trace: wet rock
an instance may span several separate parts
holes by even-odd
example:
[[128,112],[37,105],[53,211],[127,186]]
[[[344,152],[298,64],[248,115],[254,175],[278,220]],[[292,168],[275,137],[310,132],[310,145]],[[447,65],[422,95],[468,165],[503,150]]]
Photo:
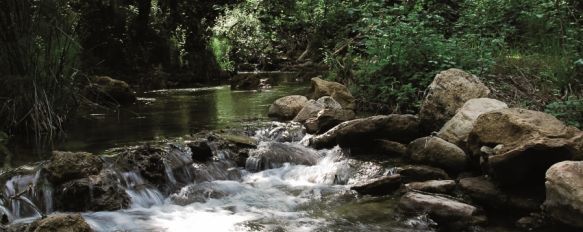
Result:
[[268,114],[269,117],[274,117],[279,118],[284,120],[293,119],[302,109],[306,104],[308,100],[306,97],[298,95],[292,95],[277,99],[274,103],[270,106]]
[[253,148],[257,147],[258,141],[255,139],[251,137],[243,135],[229,134],[224,133],[220,134],[216,134],[219,138],[224,140],[229,143],[232,143],[242,148]]
[[455,188],[457,183],[453,180],[429,180],[431,181],[419,182],[414,182],[406,184],[405,187],[410,190],[414,190],[433,193],[448,193],[452,192]]
[[422,125],[427,132],[437,131],[449,120],[455,115],[458,109],[464,105],[468,100],[475,98],[480,98],[488,96],[490,90],[475,76],[458,69],[449,69],[438,74],[430,85],[428,92],[421,106],[419,114]]
[[443,196],[432,195],[414,192],[408,192],[399,200],[399,206],[403,211],[411,213],[426,213],[440,225],[457,228],[479,224],[486,222],[486,218],[477,207]]
[[583,161],[566,161],[553,165],[546,173],[546,198],[543,207],[550,217],[558,221],[583,230],[583,207]]
[[189,205],[196,202],[206,202],[210,199],[219,199],[231,195],[235,194],[241,191],[243,187],[239,182],[231,181],[216,181],[214,182],[204,182],[192,185],[187,186],[183,188],[177,193],[171,195],[170,199],[176,204],[184,206]]
[[91,232],[93,231],[87,222],[83,218],[80,214],[54,214],[42,219],[38,220],[32,223],[28,229],[28,231],[35,232]]
[[289,122],[285,123],[277,122],[272,122],[273,124],[271,128],[267,128],[259,131],[254,135],[258,138],[257,140],[271,141],[280,142],[295,142],[299,141],[303,139],[305,135],[303,126],[297,122]]
[[468,100],[450,120],[442,127],[437,136],[451,143],[455,144],[461,148],[465,148],[468,137],[473,128],[474,123],[481,114],[496,110],[508,108],[506,103],[493,99],[487,98],[477,98]]
[[385,195],[389,194],[393,192],[399,188],[401,184],[401,179],[399,174],[394,175],[386,176],[369,180],[364,183],[357,184],[352,186],[351,189],[361,194],[366,195]]
[[552,165],[558,162],[571,159],[581,152],[577,150],[577,139],[581,137],[583,133],[575,128],[567,126],[551,115],[540,112],[514,108],[488,112],[479,116],[468,139],[468,143],[474,163],[481,162],[482,168],[486,171],[504,188],[520,191],[544,191],[544,176],[547,169]]
[[119,181],[116,175],[113,171],[102,171],[102,173],[98,175],[93,175],[86,178],[78,179],[64,183],[56,187],[55,196],[55,205],[57,210],[72,212],[99,211],[112,211],[127,208],[130,204],[130,199],[124,189],[119,185]]
[[323,134],[314,137],[310,139],[310,146],[317,148],[329,148],[338,144],[343,147],[356,146],[369,143],[376,139],[385,139],[398,142],[408,143],[414,139],[420,137],[419,123],[417,117],[410,115],[401,115],[394,114],[390,115],[381,115],[357,119],[341,123]]
[[126,82],[114,79],[110,77],[104,76],[98,76],[91,79],[91,81],[88,86],[85,87],[84,92],[84,96],[90,100],[97,103],[108,104],[130,105],[134,103],[137,99],[133,90],[129,86]]
[[439,167],[452,172],[459,172],[466,169],[468,162],[466,154],[461,148],[438,137],[431,136],[429,137],[419,138],[408,145],[407,151],[410,159],[415,162]]
[[195,161],[200,162],[204,162],[209,161],[213,157],[213,153],[208,141],[209,140],[203,139],[198,139],[198,140],[188,143],[188,147],[191,149],[192,155],[192,159]]
[[232,90],[254,90],[259,89],[261,80],[260,81],[260,76],[254,73],[239,73],[231,78],[230,84]]
[[355,114],[353,110],[333,109],[323,109],[317,113],[315,117],[310,118],[305,121],[304,125],[307,133],[313,134],[317,134],[325,132],[337,125],[343,122],[351,120],[355,118]]
[[404,183],[415,182],[419,182],[431,180],[445,180],[450,179],[449,175],[442,169],[428,166],[420,165],[405,165],[407,166],[398,167],[396,172],[400,174]]
[[55,185],[68,181],[81,178],[87,177],[90,175],[98,174],[103,167],[103,161],[97,156],[90,153],[80,152],[70,152],[54,151],[48,164],[45,168],[48,180]]
[[250,152],[250,156],[247,160],[246,165],[246,169],[250,171],[259,171],[267,169],[271,169],[280,167],[285,163],[289,163],[299,165],[315,165],[321,156],[317,151],[297,144],[272,142],[264,142],[259,145],[257,149]]
[[157,187],[163,187],[166,183],[166,175],[163,158],[167,153],[163,149],[154,147],[147,145],[136,147],[125,151],[118,155],[116,159],[116,165],[124,171],[133,171],[138,173],[145,179]]
[[312,86],[311,85],[310,95],[312,99],[316,99],[320,98],[324,96],[329,96],[333,98],[337,102],[341,105],[343,109],[351,110],[355,110],[355,99],[349,91],[347,87],[339,83],[330,81],[323,80],[318,77],[312,78],[311,82]]

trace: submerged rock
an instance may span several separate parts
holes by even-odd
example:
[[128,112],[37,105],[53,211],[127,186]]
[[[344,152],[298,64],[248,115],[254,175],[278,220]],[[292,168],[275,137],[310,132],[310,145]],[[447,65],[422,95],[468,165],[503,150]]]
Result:
[[100,172],[103,167],[103,161],[97,156],[90,153],[82,152],[70,152],[54,151],[52,155],[51,159],[45,169],[48,179],[52,184],[57,185],[67,181],[86,177],[97,174]]
[[400,174],[404,183],[415,182],[427,181],[432,180],[446,180],[451,178],[448,175],[443,169],[422,165],[407,165],[396,168],[396,172]]
[[451,143],[455,144],[461,148],[465,148],[468,137],[473,128],[475,122],[479,116],[490,111],[508,108],[506,103],[493,99],[487,98],[477,98],[468,100],[450,120],[442,127],[437,136]]
[[547,169],[555,163],[573,158],[582,151],[577,150],[577,139],[581,138],[583,133],[575,128],[567,126],[551,115],[540,112],[514,108],[488,112],[479,116],[469,137],[468,143],[474,162],[480,160],[482,166],[502,187],[513,188],[521,191],[538,190],[543,191],[544,176]]
[[419,124],[417,117],[410,115],[401,115],[393,114],[391,115],[381,115],[357,119],[341,123],[323,134],[314,137],[310,139],[310,146],[317,148],[329,148],[338,144],[343,147],[355,146],[369,143],[376,139],[385,139],[393,141],[407,143],[420,136]]
[[243,185],[238,182],[232,181],[215,181],[213,182],[204,182],[191,185],[187,186],[183,188],[177,193],[171,195],[170,198],[176,204],[185,206],[197,202],[205,202],[211,199],[219,199],[240,192],[243,187]]
[[259,145],[257,149],[250,151],[250,156],[247,160],[246,165],[246,169],[250,171],[259,171],[267,169],[271,169],[280,167],[285,163],[300,165],[315,165],[321,156],[317,151],[297,144],[272,142],[264,142]]
[[90,100],[97,103],[108,104],[130,105],[137,101],[137,98],[134,92],[125,81],[117,80],[107,76],[97,76],[92,79],[89,85],[85,87],[84,92],[84,96]]
[[312,99],[316,99],[320,98],[324,96],[329,96],[333,98],[337,102],[341,105],[343,109],[351,110],[355,110],[355,99],[349,91],[347,87],[339,83],[330,81],[323,80],[317,77],[311,79],[311,85],[310,95]]
[[427,132],[437,131],[449,120],[455,115],[459,108],[463,106],[468,100],[475,98],[480,98],[488,96],[490,91],[477,77],[459,69],[449,69],[438,74],[430,85],[427,95],[422,103],[419,115],[422,125]]
[[436,195],[432,195],[414,192],[408,192],[399,200],[399,207],[406,212],[419,214],[426,213],[440,225],[457,228],[480,224],[486,222],[486,218],[481,211],[477,207],[446,197]]
[[433,193],[448,193],[452,192],[455,188],[457,183],[453,180],[429,180],[431,181],[418,182],[414,182],[406,184],[405,187],[409,190],[414,190]]
[[420,138],[410,143],[407,149],[408,154],[410,159],[415,162],[439,167],[454,172],[462,171],[467,168],[468,160],[466,154],[461,148],[438,137],[431,136],[429,137]]
[[277,99],[269,108],[268,117],[274,117],[279,118],[284,120],[293,119],[302,109],[308,101],[306,97],[298,95],[292,95]]
[[54,214],[42,219],[38,220],[34,222],[29,226],[28,231],[33,232],[91,232],[93,231],[87,222],[83,218],[80,214]]
[[567,161],[558,163],[549,168],[546,174],[546,199],[543,206],[549,216],[558,221],[578,228],[583,229],[583,199],[583,161]]
[[55,193],[55,205],[57,210],[72,212],[99,211],[112,211],[127,208],[130,204],[130,199],[126,192],[119,184],[119,180],[113,171],[102,171],[102,173],[98,175],[93,175],[88,177],[70,181],[57,186]]
[[368,180],[364,183],[360,183],[352,186],[351,189],[361,194],[368,195],[384,195],[389,194],[393,192],[399,188],[401,184],[401,178],[399,174],[394,175],[386,176]]

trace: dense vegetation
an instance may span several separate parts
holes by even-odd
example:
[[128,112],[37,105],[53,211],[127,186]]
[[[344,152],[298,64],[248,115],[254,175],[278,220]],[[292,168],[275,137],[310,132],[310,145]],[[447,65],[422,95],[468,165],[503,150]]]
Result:
[[426,87],[437,72],[450,68],[461,68],[480,76],[500,92],[508,92],[529,82],[524,96],[509,96],[507,100],[521,106],[547,110],[575,125],[581,125],[583,116],[583,2],[576,0],[462,0],[458,1],[426,0],[248,0],[244,1],[134,0],[81,1],[77,0],[1,0],[0,17],[0,130],[10,133],[50,134],[58,131],[65,120],[78,106],[78,91],[90,75],[107,75],[147,88],[157,88],[167,82],[209,81],[221,77],[223,71],[269,70],[325,67],[325,77],[347,84],[360,101],[361,110],[373,109],[385,112],[415,112]]

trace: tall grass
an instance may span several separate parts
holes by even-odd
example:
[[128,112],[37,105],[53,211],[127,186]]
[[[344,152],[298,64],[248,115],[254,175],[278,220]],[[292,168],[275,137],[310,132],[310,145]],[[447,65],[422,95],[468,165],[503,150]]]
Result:
[[0,0],[0,75],[0,129],[11,134],[26,135],[37,139],[46,138],[51,139],[61,130],[65,119],[74,108],[75,103],[74,90],[74,84],[77,77],[76,60],[79,47],[74,38],[74,32],[76,19],[75,15],[64,0]]

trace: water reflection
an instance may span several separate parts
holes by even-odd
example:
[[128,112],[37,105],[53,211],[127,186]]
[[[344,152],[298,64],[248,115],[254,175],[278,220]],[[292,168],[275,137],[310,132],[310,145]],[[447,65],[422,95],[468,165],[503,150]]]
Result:
[[97,152],[116,146],[130,145],[142,141],[164,138],[181,136],[203,130],[208,130],[239,126],[244,122],[262,120],[266,120],[267,110],[270,104],[276,99],[283,96],[293,94],[303,94],[307,91],[308,83],[304,82],[297,82],[292,75],[280,75],[274,76],[279,84],[270,89],[259,91],[231,91],[229,86],[222,86],[207,88],[175,89],[154,91],[140,94],[139,103],[118,112],[91,112],[88,118],[77,120],[68,127],[65,142],[59,145],[57,149]]

